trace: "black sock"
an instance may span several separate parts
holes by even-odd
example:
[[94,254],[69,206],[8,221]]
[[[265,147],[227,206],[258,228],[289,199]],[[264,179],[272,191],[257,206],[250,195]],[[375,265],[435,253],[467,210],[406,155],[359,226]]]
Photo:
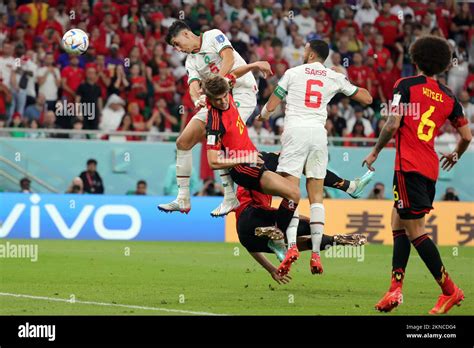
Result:
[[429,238],[428,234],[425,234],[411,241],[413,245],[414,245],[418,252],[420,256],[428,268],[435,279],[438,280],[442,278],[442,270],[444,269],[440,254],[436,246],[433,241]]
[[392,266],[392,282],[391,291],[393,291],[395,287],[401,286],[404,278],[405,271],[408,261],[411,249],[411,245],[405,230],[401,229],[402,230],[394,230],[392,231],[394,243],[393,249]]
[[327,170],[325,179],[324,180],[324,186],[329,187],[335,188],[341,190],[345,192],[349,188],[350,182],[350,181],[341,178],[331,171]]
[[284,233],[286,233],[286,231],[290,223],[298,204],[292,201],[286,200],[288,199],[283,199],[280,204],[278,211],[277,210],[276,221],[277,227]]

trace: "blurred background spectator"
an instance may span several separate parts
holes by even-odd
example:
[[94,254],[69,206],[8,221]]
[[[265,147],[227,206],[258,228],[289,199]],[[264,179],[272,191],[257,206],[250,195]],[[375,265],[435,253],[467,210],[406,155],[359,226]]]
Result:
[[369,194],[368,199],[373,199],[382,200],[386,199],[385,194],[385,187],[383,183],[379,182],[378,182],[376,183],[375,183],[373,188],[371,192]]
[[79,177],[83,182],[84,188],[84,192],[92,194],[100,194],[104,193],[104,187],[101,176],[97,171],[97,161],[94,159],[89,159],[87,162],[87,166],[86,170],[81,173]]
[[454,188],[452,187],[448,187],[445,192],[441,199],[441,200],[446,201],[459,201],[459,198]]

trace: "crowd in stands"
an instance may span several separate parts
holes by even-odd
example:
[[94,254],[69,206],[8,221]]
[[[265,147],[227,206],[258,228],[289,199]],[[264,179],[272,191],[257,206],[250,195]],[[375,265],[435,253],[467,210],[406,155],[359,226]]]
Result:
[[[392,88],[396,79],[417,73],[408,55],[410,45],[418,37],[429,34],[445,37],[453,47],[454,59],[449,72],[439,77],[440,81],[450,87],[461,102],[467,117],[474,126],[474,37],[472,4],[447,0],[443,2],[395,0],[390,1],[286,0],[151,0],[110,0],[88,1],[84,0],[16,1],[0,2],[0,136],[25,137],[69,136],[47,133],[41,129],[79,129],[110,131],[148,131],[148,136],[125,135],[127,141],[163,141],[176,139],[161,132],[180,132],[193,115],[194,106],[189,94],[183,55],[164,42],[167,29],[175,19],[184,19],[197,34],[216,27],[227,35],[235,48],[247,62],[268,60],[275,74],[267,79],[256,75],[259,87],[258,106],[263,106],[286,70],[302,62],[304,44],[314,38],[324,39],[330,44],[331,52],[325,64],[346,74],[351,82],[368,89],[374,98],[374,103],[368,107],[353,104],[347,97],[336,96],[328,107],[327,128],[330,136],[346,136],[348,141],[335,144],[350,146],[362,146],[367,144],[349,142],[350,138],[376,138],[384,124],[384,113],[392,96]],[[259,144],[274,144],[267,136],[281,134],[283,128],[284,106],[268,122],[263,123],[249,119],[250,136]],[[90,47],[82,56],[67,55],[60,47],[62,34],[70,28],[80,28],[90,34]],[[92,104],[94,110],[66,112],[69,104],[76,102]],[[7,131],[4,127],[35,128],[35,132]],[[453,130],[447,126],[441,131],[455,136]],[[87,135],[77,133],[68,137],[83,138]]]

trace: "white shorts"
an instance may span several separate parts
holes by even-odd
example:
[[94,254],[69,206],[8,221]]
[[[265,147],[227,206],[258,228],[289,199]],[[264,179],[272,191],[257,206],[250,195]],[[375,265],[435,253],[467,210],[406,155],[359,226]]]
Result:
[[[233,94],[234,101],[235,101],[241,118],[245,124],[255,110],[257,103],[257,98],[256,93],[250,92],[248,93],[237,93]],[[205,123],[207,122],[208,108],[202,108],[192,117],[197,119]]]
[[328,161],[327,132],[325,127],[321,125],[320,127],[306,128],[295,128],[285,129],[281,137],[282,146],[277,172],[286,173],[301,179],[303,172],[308,178],[325,179]]

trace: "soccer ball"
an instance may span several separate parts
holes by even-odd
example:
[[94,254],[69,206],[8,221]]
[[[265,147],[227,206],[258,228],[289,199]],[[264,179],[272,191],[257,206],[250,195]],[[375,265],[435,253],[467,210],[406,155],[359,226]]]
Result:
[[89,44],[89,39],[86,33],[80,29],[71,29],[64,34],[62,40],[62,45],[65,51],[72,54],[83,54],[87,51]]

